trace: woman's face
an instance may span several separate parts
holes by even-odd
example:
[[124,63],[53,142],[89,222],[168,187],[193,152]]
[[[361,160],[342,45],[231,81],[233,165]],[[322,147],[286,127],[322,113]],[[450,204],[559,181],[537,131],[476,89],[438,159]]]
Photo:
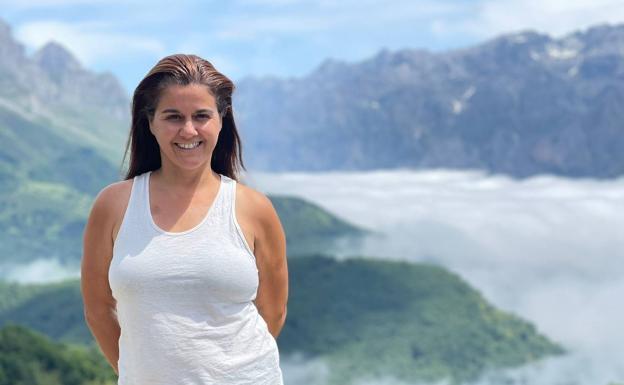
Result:
[[171,85],[163,90],[153,118],[149,123],[151,133],[154,135],[159,145],[163,167],[167,162],[169,167],[185,169],[194,169],[205,166],[206,162],[210,163],[213,150],[216,145],[222,122],[217,110],[216,101],[205,86],[196,84],[188,85]]

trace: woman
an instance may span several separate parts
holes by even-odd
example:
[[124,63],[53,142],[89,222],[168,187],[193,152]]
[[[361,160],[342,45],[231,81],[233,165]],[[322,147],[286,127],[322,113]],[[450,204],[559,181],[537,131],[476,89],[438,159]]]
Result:
[[119,385],[283,384],[276,339],[285,321],[288,287],[285,235],[279,219],[269,199],[261,193],[237,182],[238,162],[244,168],[232,107],[233,83],[205,60],[194,55],[172,55],[161,59],[139,84],[133,95],[131,128],[126,150],[130,147],[130,164],[125,180],[108,185],[96,197],[85,229],[81,281],[86,321],[104,354],[119,377]]

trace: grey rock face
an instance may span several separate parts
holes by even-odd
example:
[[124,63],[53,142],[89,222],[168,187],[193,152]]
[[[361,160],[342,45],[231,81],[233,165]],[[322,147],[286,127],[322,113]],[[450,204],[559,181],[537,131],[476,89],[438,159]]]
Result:
[[83,68],[79,62],[65,47],[55,42],[49,42],[34,53],[32,57],[27,57],[23,46],[13,39],[9,25],[0,20],[0,98],[10,105],[46,115],[46,111],[63,110],[74,110],[79,111],[85,108],[93,108],[101,111],[115,119],[124,120],[129,119],[129,101],[125,91],[117,79],[110,73],[95,74]]
[[602,25],[556,39],[530,31],[504,35],[474,47],[436,54],[421,50],[381,51],[374,58],[358,63],[345,63],[327,60],[308,76],[301,78],[249,78],[240,82],[234,103],[245,146],[244,154],[249,168],[268,170],[297,170],[366,169],[404,167],[417,168],[447,167],[452,168],[477,168],[518,177],[547,173],[576,177],[613,177],[624,174],[624,25]]

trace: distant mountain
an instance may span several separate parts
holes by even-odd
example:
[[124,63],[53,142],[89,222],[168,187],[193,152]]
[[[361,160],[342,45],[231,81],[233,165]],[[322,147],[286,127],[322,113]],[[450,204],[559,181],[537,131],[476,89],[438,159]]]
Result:
[[[538,332],[532,324],[492,306],[481,295],[458,276],[441,267],[429,264],[386,261],[356,258],[339,261],[323,255],[314,255],[289,260],[290,289],[287,321],[277,341],[283,356],[298,352],[307,357],[323,358],[330,366],[329,385],[348,385],[358,378],[393,376],[409,383],[417,380],[433,382],[449,378],[454,385],[476,379],[487,370],[513,367],[537,361],[548,356],[564,354],[565,350]],[[60,341],[93,345],[94,341],[84,321],[79,282],[74,279],[62,283],[35,285],[0,284],[0,326],[10,322],[25,325]]]
[[240,82],[234,101],[246,147],[247,162],[251,168],[265,170],[359,170],[381,168],[473,168],[520,177],[549,173],[567,176],[608,178],[624,174],[624,25],[601,25],[557,39],[530,31],[504,35],[473,47],[440,53],[409,49],[393,52],[384,50],[368,60],[358,63],[350,63],[328,60],[308,76],[300,78],[249,78]]
[[[0,119],[11,124],[16,133],[23,124],[36,125],[43,131],[42,135],[55,134],[60,140],[79,146],[92,148],[100,155],[119,168],[128,130],[130,104],[128,96],[118,80],[110,73],[95,74],[83,67],[70,52],[58,43],[50,42],[42,47],[30,57],[26,56],[24,47],[13,39],[9,25],[0,20]],[[18,133],[10,143],[14,145],[15,141],[23,140]]]

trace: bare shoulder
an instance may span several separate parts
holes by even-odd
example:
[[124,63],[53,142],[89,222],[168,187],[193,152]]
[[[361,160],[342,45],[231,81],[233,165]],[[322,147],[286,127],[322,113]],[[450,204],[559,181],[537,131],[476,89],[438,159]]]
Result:
[[263,193],[242,183],[238,183],[236,198],[237,202],[236,207],[236,214],[247,239],[248,243],[254,245],[253,250],[261,275],[266,274],[267,268],[270,270],[274,267],[283,265],[285,259],[286,237],[280,220],[271,200]]
[[133,180],[131,179],[112,183],[101,189],[96,198],[93,205],[92,214],[100,216],[102,220],[106,221],[111,232],[112,240],[115,240],[124,214],[128,204],[132,186]]
[[113,224],[112,233],[113,241],[116,239],[123,217],[128,205],[133,183],[133,178],[128,180],[120,181],[107,186],[110,191],[109,193],[112,200],[111,211],[113,215]]
[[236,205],[236,214],[249,244],[253,245],[253,250],[256,256],[261,258],[262,249],[262,245],[268,245],[274,242],[281,242],[285,236],[283,227],[277,212],[272,203],[271,199],[261,192],[240,182],[237,182]]
[[236,196],[237,204],[241,210],[240,211],[247,217],[258,225],[266,224],[267,221],[271,221],[277,214],[271,200],[263,193],[241,182],[237,182],[238,187]]

